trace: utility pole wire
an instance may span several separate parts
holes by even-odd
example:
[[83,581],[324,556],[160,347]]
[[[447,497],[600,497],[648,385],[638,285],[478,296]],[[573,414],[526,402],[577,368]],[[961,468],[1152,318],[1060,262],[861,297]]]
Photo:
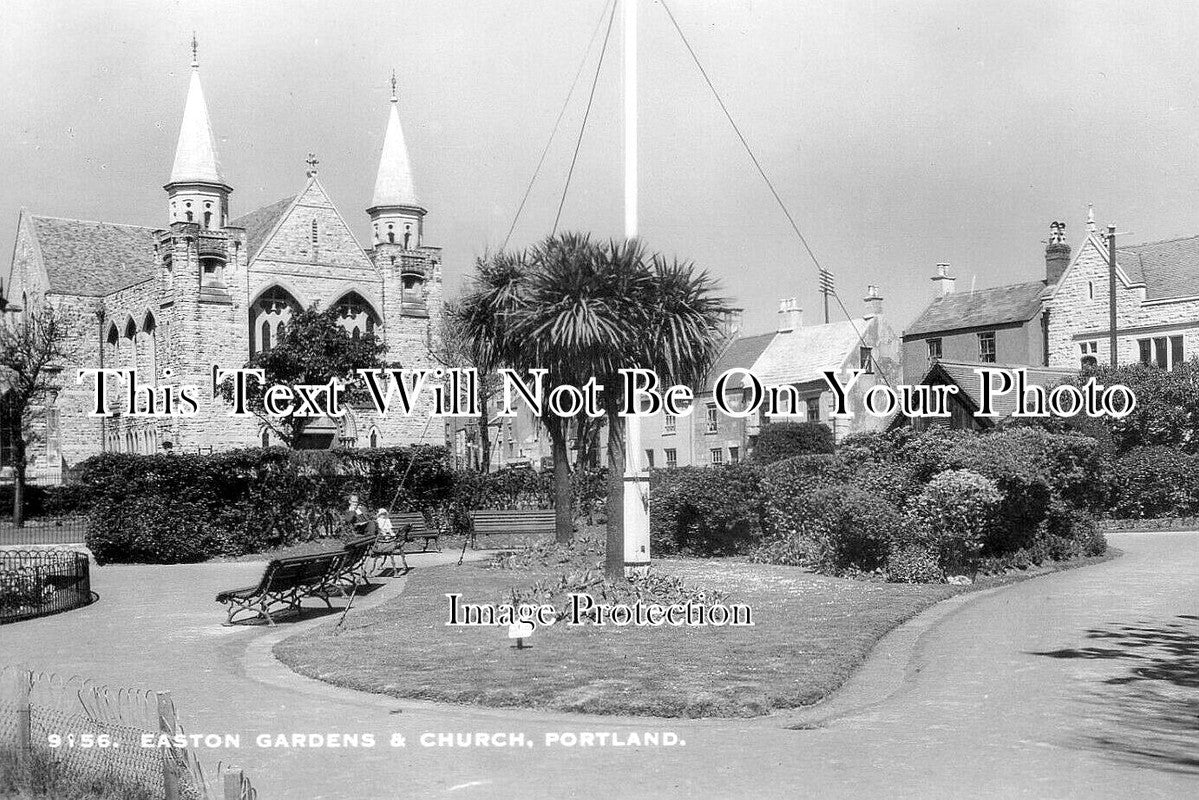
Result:
[[[601,26],[608,9],[608,4],[604,5],[587,44],[561,109],[554,123],[553,128],[518,207],[500,250],[506,250],[512,235],[529,197],[532,189],[544,163],[567,109]],[[617,1],[609,0],[609,4]]]
[[607,28],[601,49],[583,120],[579,132],[567,177],[553,225],[551,236],[556,233],[575,167],[592,106],[595,93],[611,33],[617,4],[613,2]]
[[[692,46],[680,26],[675,16],[665,0],[659,0],[687,50],[757,171],[777,203],[806,252],[819,272],[826,272],[799,228],[794,218],[772,182],[743,134]],[[862,347],[868,347],[862,334],[834,288],[831,292],[842,312],[853,328]],[[878,374],[888,386],[892,385],[885,373],[880,370]]]

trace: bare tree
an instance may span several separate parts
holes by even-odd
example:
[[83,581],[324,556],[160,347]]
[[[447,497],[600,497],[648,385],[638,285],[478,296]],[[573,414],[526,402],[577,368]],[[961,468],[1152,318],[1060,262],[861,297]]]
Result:
[[487,474],[490,470],[491,446],[490,435],[490,400],[497,393],[500,383],[499,378],[495,371],[496,363],[488,357],[486,348],[478,347],[473,340],[465,334],[458,303],[446,302],[437,331],[430,330],[428,346],[432,358],[441,366],[452,369],[474,369],[478,376],[478,398],[480,406],[480,414],[476,422],[478,428],[481,453],[481,471]]
[[4,424],[11,433],[14,474],[13,517],[15,526],[21,527],[24,521],[23,508],[26,478],[28,446],[33,435],[33,416],[59,389],[58,376],[64,363],[74,359],[76,347],[70,342],[68,327],[50,303],[41,303],[32,308],[26,308],[19,317],[6,319],[0,325],[0,378],[3,394],[0,409]]

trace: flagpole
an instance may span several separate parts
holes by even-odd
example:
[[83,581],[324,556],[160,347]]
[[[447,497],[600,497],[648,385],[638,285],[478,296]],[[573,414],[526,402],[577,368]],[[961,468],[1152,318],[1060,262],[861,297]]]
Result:
[[[648,568],[650,557],[649,515],[648,502],[649,478],[642,465],[640,417],[630,416],[625,418],[625,444],[623,524],[625,570],[626,574]],[[623,7],[624,151],[625,178],[624,185],[624,232],[627,239],[637,238],[638,232],[637,73],[637,0],[622,0]]]

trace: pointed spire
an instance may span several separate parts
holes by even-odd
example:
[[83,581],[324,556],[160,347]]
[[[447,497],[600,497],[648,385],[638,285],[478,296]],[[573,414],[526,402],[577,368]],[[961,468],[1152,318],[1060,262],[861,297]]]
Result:
[[408,153],[398,111],[398,101],[395,76],[393,71],[391,105],[388,124],[384,140],[371,207],[402,206],[420,208],[416,196]]
[[1090,233],[1094,233],[1098,230],[1095,221],[1093,207],[1093,203],[1089,203],[1088,205],[1087,228]]
[[192,48],[193,57],[190,83],[169,183],[201,182],[225,184],[216,153],[215,141],[199,76],[198,61],[198,44],[193,33]]

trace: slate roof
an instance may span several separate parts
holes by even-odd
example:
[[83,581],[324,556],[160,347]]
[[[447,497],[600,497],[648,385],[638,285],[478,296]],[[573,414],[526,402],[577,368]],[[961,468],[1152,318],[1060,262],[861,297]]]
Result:
[[[931,367],[929,372],[920,383],[925,384],[936,372],[939,366],[960,388],[960,396],[969,399],[976,409],[980,407],[979,376],[973,371],[982,367],[1000,368],[1010,370],[1021,368],[1026,370],[1029,385],[1040,385],[1049,390],[1077,374],[1076,370],[1042,367],[1032,367],[1027,365],[938,361]],[[988,419],[1001,419],[1010,416],[1017,408],[1018,398],[1014,389],[1008,393],[992,395],[992,406],[999,416]]]
[[292,196],[252,211],[230,222],[230,227],[240,227],[246,230],[248,256],[252,259],[256,256],[269,235],[296,198]]
[[775,334],[754,365],[753,373],[759,380],[768,385],[799,384],[823,379],[823,373],[828,370],[838,370],[852,354],[856,354],[861,340],[859,334],[866,337],[871,320],[859,318],[821,325],[801,326],[792,331]]
[[[710,372],[712,382],[726,371],[735,368],[751,369],[755,363],[772,340],[778,334],[768,333],[746,337],[740,337],[732,340],[713,365]],[[729,381],[729,388],[741,388],[742,381],[738,378]]]
[[937,298],[923,311],[904,333],[904,338],[938,332],[974,328],[998,326],[1008,324],[1026,322],[1038,314],[1046,287],[1044,281],[1034,281],[1025,283],[982,289],[971,292],[953,292]]
[[1146,287],[1146,298],[1150,300],[1199,296],[1199,236],[1127,246],[1117,246],[1117,262],[1134,283],[1144,283]]
[[30,215],[30,221],[45,267],[51,292],[88,296],[101,296],[153,278],[156,260],[154,245],[154,228]]

